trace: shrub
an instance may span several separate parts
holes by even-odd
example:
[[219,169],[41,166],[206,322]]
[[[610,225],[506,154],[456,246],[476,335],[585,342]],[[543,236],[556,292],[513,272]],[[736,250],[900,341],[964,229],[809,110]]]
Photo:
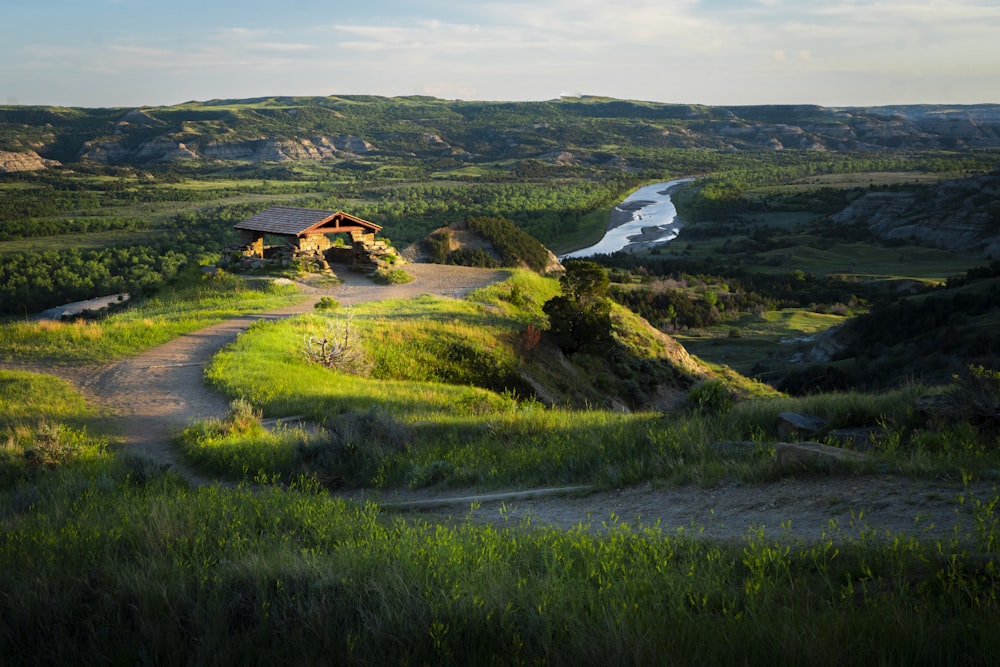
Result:
[[987,369],[980,365],[970,365],[965,373],[954,376],[957,385],[950,395],[950,399],[957,413],[980,426],[1000,427],[1000,371]]
[[723,381],[718,379],[709,379],[692,388],[688,395],[688,402],[694,406],[700,411],[708,413],[715,413],[723,411],[731,407],[733,403],[733,396],[729,389]]
[[73,449],[63,436],[63,425],[56,423],[42,423],[35,434],[34,446],[25,449],[24,456],[30,466],[45,467],[54,467],[66,462],[72,455]]
[[606,295],[610,281],[604,268],[594,262],[572,261],[566,263],[566,272],[560,279],[563,294],[552,298],[543,305],[543,310],[549,318],[549,333],[553,340],[565,353],[570,354],[580,350],[599,346],[612,341],[612,324],[610,316],[611,307]]
[[258,431],[262,420],[262,411],[256,408],[248,401],[242,398],[234,399],[230,404],[229,409],[225,422],[224,429],[227,433],[243,434]]
[[413,281],[414,279],[402,269],[395,268],[389,269],[380,268],[375,271],[373,278],[377,283],[386,285],[401,284],[405,284]]
[[341,304],[334,298],[327,296],[322,296],[315,305],[314,308],[318,310],[336,310]]
[[358,373],[364,370],[365,364],[364,350],[352,328],[352,317],[349,311],[345,317],[328,322],[323,332],[306,334],[304,338],[304,352],[310,362],[319,364],[327,368],[340,370],[344,372]]

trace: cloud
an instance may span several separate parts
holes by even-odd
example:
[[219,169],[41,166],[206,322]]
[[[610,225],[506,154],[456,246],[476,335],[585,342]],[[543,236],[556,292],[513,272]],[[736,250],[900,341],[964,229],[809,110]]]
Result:
[[[565,91],[670,101],[722,103],[804,100],[822,103],[852,103],[872,99],[890,102],[925,91],[945,91],[949,102],[961,97],[1000,101],[1000,8],[993,0],[616,0],[484,0],[475,2],[444,0],[410,3],[371,0],[335,10],[316,2],[307,21],[304,13],[253,3],[242,13],[208,9],[198,22],[186,21],[157,7],[159,19],[134,12],[141,4],[117,5],[116,11],[64,13],[56,19],[30,7],[22,12],[47,30],[22,29],[0,44],[0,88],[21,98],[33,97],[21,90],[32,72],[32,90],[50,89],[54,100],[77,78],[100,77],[93,94],[118,87],[129,95],[125,81],[141,81],[149,91],[165,80],[189,90],[226,89],[226,95],[264,96],[278,90],[307,94],[345,92],[523,99],[552,98]],[[116,23],[123,14],[136,23]]]

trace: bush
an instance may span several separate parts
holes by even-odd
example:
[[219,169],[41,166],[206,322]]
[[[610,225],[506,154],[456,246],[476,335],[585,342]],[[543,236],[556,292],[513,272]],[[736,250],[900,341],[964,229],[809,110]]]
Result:
[[329,296],[325,296],[320,298],[314,307],[317,310],[336,310],[341,304],[335,299]]
[[386,285],[401,284],[405,284],[413,281],[414,279],[402,269],[386,269],[380,268],[374,273],[373,278],[377,283]]
[[957,412],[977,425],[995,428],[1000,425],[1000,371],[987,369],[980,365],[970,365],[965,373],[954,376],[958,386],[952,391],[950,398]]
[[692,388],[688,395],[688,402],[702,412],[709,413],[716,413],[729,409],[733,403],[733,396],[729,389],[724,382],[718,379],[709,379]]
[[543,305],[543,310],[549,318],[549,334],[557,345],[567,354],[589,348],[595,348],[612,341],[612,324],[610,316],[611,307],[606,295],[610,280],[604,268],[592,262],[572,261],[566,263],[566,272],[560,279],[563,294],[552,298]]

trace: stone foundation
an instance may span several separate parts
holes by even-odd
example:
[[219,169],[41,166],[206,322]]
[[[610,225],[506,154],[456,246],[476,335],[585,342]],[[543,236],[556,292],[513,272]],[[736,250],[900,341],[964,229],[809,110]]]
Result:
[[351,246],[335,245],[326,235],[313,235],[299,239],[297,245],[263,246],[263,239],[254,239],[240,249],[227,249],[226,255],[240,255],[233,263],[241,270],[252,270],[272,266],[290,267],[299,264],[305,271],[334,274],[329,264],[344,264],[359,272],[372,273],[378,269],[402,264],[403,260],[394,249],[384,241],[376,239],[374,234],[354,232],[351,236]]

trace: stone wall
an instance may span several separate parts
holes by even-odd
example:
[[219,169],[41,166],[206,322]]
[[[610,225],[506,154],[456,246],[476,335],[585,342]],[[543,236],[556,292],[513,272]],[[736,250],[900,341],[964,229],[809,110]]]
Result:
[[380,268],[388,268],[389,266],[402,264],[404,262],[395,249],[382,240],[376,239],[374,234],[366,234],[359,232],[351,232],[354,256],[352,266],[355,270],[363,272],[373,272]]
[[359,272],[371,273],[381,268],[402,264],[403,260],[389,244],[371,234],[355,232],[351,234],[351,245],[336,245],[325,235],[313,235],[299,239],[297,245],[263,246],[263,238],[253,240],[239,249],[232,249],[232,254],[241,256],[234,263],[242,270],[259,269],[270,266],[288,267],[299,265],[309,272],[333,273],[330,264],[344,264]]

